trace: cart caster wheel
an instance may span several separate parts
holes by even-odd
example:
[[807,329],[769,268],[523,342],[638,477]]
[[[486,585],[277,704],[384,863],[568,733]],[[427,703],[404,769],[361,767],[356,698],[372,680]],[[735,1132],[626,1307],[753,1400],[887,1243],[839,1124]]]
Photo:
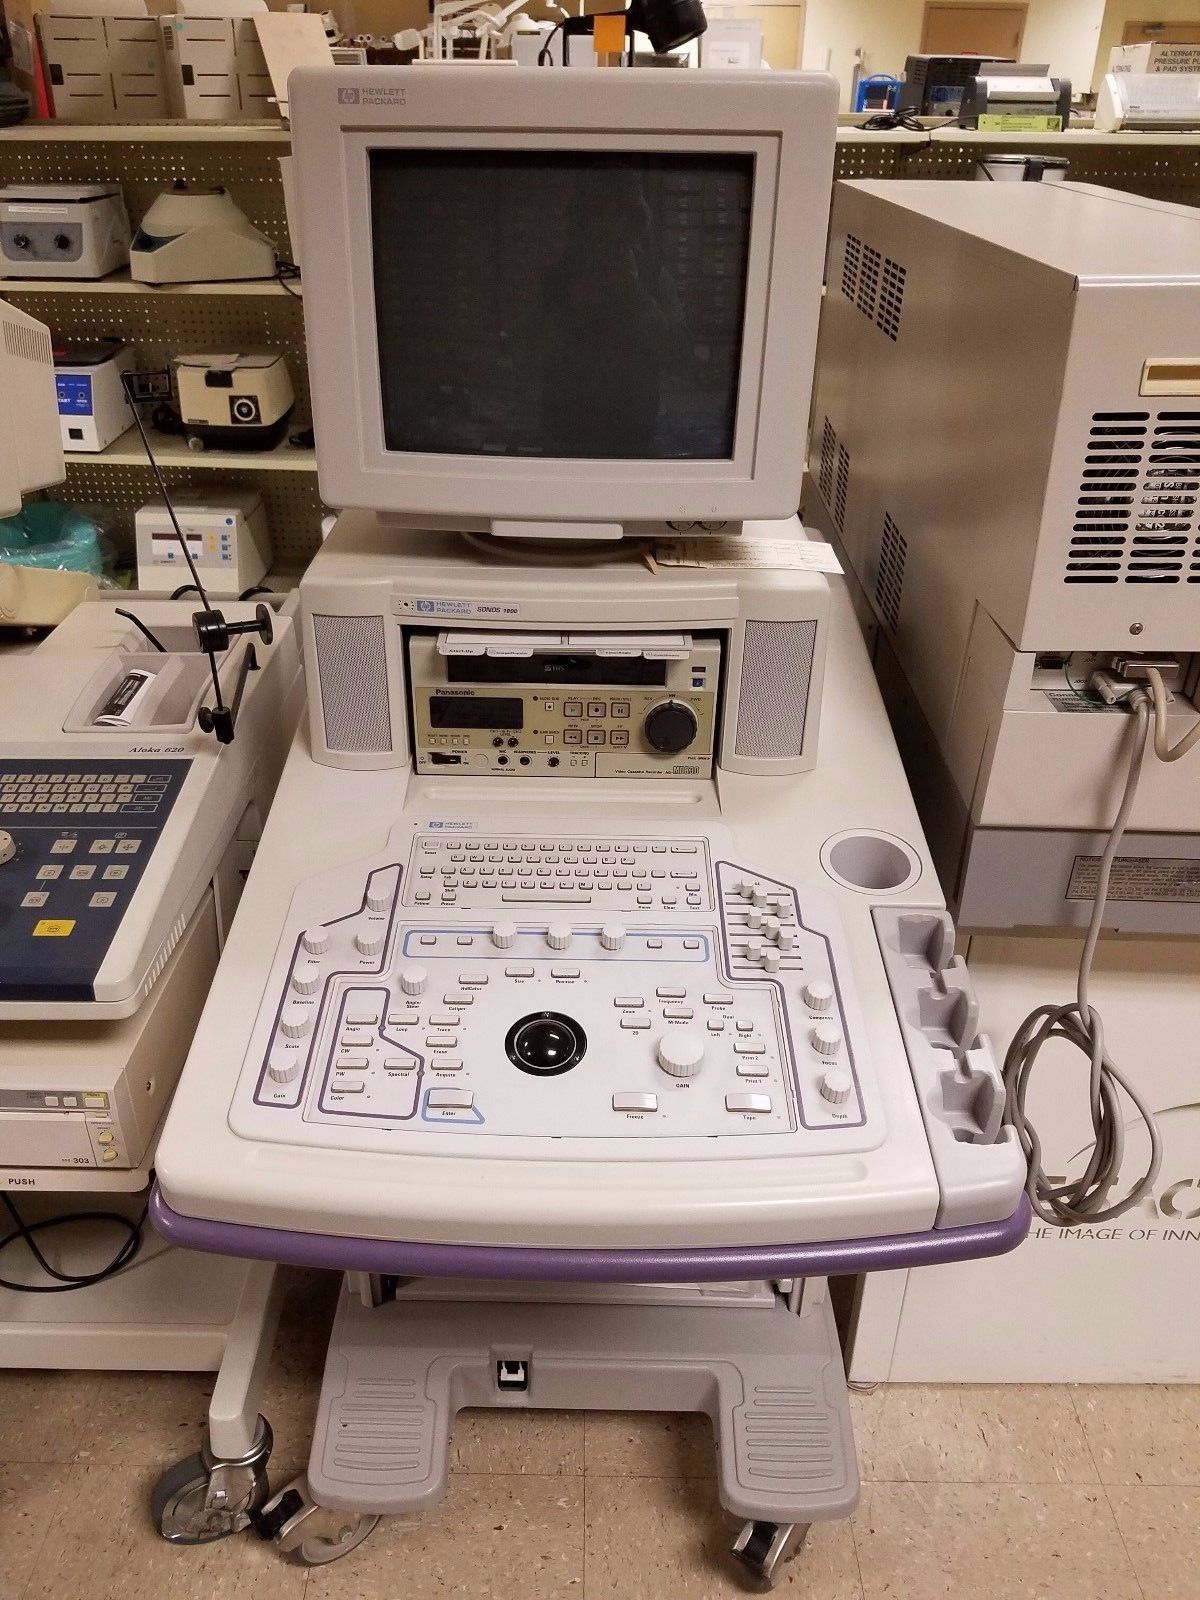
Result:
[[186,435],[186,442],[188,449],[194,452],[203,452],[206,448],[205,441],[200,436],[190,433]]
[[380,1516],[336,1510],[319,1505],[312,1498],[304,1476],[294,1480],[269,1501],[255,1517],[255,1527],[262,1537],[271,1539],[279,1550],[293,1562],[308,1567],[323,1565],[340,1559],[361,1545],[377,1525]]
[[245,1529],[271,1494],[266,1469],[273,1441],[269,1425],[261,1416],[253,1450],[242,1461],[215,1460],[207,1447],[173,1465],[159,1479],[153,1491],[151,1506],[153,1521],[161,1537],[175,1544],[202,1544],[226,1538]]
[[809,1532],[810,1524],[778,1524],[762,1521],[750,1521],[745,1524],[733,1546],[732,1554],[754,1581],[754,1587],[761,1592],[772,1589],[782,1580],[786,1563],[798,1552]]

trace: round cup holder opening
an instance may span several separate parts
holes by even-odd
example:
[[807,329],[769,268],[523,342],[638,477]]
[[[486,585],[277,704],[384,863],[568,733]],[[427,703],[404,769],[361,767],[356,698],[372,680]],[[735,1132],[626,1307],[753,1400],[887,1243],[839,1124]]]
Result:
[[921,875],[921,863],[918,854],[902,840],[886,834],[867,831],[849,831],[827,840],[821,851],[821,859],[826,872],[836,881],[846,887],[864,892],[893,893],[910,887]]

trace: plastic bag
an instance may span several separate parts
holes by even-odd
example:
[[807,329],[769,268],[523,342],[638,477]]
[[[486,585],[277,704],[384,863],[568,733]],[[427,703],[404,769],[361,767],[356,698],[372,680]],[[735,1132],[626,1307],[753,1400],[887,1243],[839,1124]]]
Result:
[[74,571],[89,574],[100,580],[111,563],[111,550],[96,521],[80,508],[52,500],[32,500],[15,516],[0,520],[0,561],[32,568]]

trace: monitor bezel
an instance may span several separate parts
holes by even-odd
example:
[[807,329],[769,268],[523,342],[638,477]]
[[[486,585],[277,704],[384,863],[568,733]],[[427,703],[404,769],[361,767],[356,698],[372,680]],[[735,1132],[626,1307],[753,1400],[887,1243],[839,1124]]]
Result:
[[[798,502],[832,174],[837,89],[823,74],[675,73],[633,68],[599,74],[470,65],[431,68],[301,69],[290,79],[296,204],[303,241],[302,270],[321,496],[331,505],[369,509],[410,520],[486,527],[506,519],[629,523],[790,515]],[[521,458],[388,451],[384,441],[371,230],[370,150],[400,148],[636,150],[749,153],[755,164],[741,365],[732,459],[700,460]]]

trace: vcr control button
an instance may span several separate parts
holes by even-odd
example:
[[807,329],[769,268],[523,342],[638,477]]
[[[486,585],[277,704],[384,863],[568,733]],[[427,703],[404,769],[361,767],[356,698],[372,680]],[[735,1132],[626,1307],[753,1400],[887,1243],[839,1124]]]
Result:
[[726,1095],[725,1103],[727,1110],[731,1112],[766,1113],[770,1112],[772,1108],[772,1103],[769,1096],[759,1093],[743,1093]]

